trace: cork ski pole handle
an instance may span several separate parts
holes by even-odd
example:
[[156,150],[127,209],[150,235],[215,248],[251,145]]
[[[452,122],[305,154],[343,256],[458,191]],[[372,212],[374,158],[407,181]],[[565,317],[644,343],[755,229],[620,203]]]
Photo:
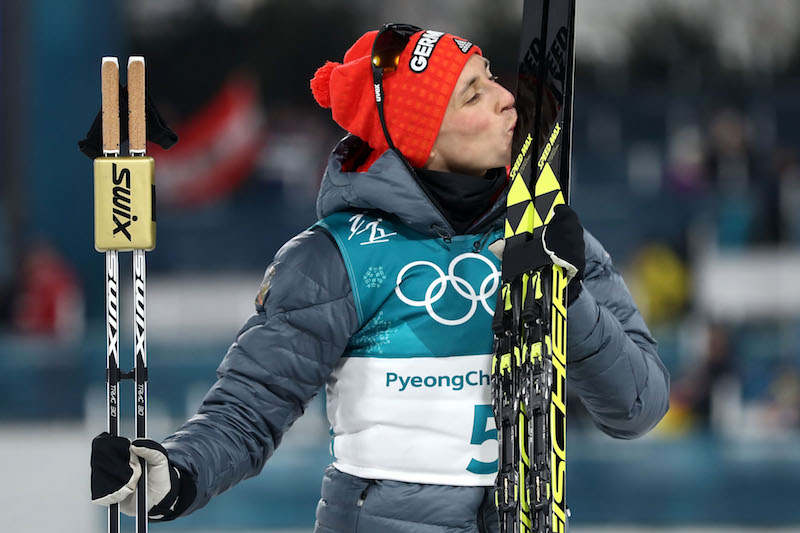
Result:
[[129,132],[129,151],[132,156],[145,154],[146,150],[145,83],[145,62],[143,56],[131,56],[128,61],[127,81],[129,104],[129,114],[128,118]]
[[119,155],[120,149],[120,127],[119,104],[119,65],[116,57],[103,57],[101,68],[102,119],[102,129],[103,151],[105,156]]

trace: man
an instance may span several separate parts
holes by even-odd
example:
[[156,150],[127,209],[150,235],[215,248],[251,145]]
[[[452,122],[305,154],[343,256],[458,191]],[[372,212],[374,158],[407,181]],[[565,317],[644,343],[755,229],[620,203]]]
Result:
[[[327,62],[310,82],[315,98],[348,133],[331,154],[317,202],[319,222],[284,245],[268,268],[256,300],[256,313],[246,322],[218,369],[218,378],[196,415],[162,443],[99,435],[93,445],[93,500],[105,505],[122,500],[123,511],[132,511],[139,456],[148,461],[151,518],[170,520],[193,511],[242,479],[258,474],[288,428],[322,386],[326,385],[334,462],[325,472],[315,528],[316,532],[497,531],[498,525],[493,492],[498,447],[487,429],[492,407],[489,381],[492,345],[491,316],[499,283],[499,250],[512,137],[516,118],[513,96],[496,82],[478,46],[453,35],[403,26],[365,33],[347,52],[342,63]],[[556,257],[575,268],[569,291],[568,336],[568,380],[600,429],[616,438],[633,438],[650,431],[667,411],[669,377],[657,354],[656,345],[623,282],[600,243],[583,230],[573,210],[561,206],[548,226],[547,245]],[[372,69],[376,39],[408,40],[377,85]]]

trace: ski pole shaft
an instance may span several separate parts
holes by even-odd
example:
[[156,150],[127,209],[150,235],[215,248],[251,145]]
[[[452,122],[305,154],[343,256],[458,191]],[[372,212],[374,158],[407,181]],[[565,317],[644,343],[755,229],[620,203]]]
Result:
[[[146,438],[147,395],[146,320],[146,267],[144,250],[133,249],[134,329],[134,369],[136,414],[135,419],[135,430],[136,438]],[[129,129],[129,153],[135,157],[145,157],[146,148],[145,105],[145,71],[144,58],[140,56],[129,57],[128,65]],[[148,529],[147,508],[147,471],[145,461],[141,458],[142,472],[137,487],[136,533],[146,533]]]
[[[114,251],[105,251],[105,302],[107,350],[106,389],[108,421],[107,430],[112,436],[119,436],[119,419],[118,415],[119,395],[118,277],[118,253]],[[119,68],[117,58],[104,56],[101,67],[101,81],[103,148],[104,157],[117,157],[119,153],[120,124],[119,111]],[[119,504],[112,504],[108,511],[108,532],[119,533]]]

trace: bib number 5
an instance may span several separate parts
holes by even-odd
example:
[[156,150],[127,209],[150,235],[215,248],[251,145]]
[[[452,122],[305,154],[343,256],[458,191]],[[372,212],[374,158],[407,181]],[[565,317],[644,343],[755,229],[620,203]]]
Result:
[[[475,405],[473,428],[471,442],[472,445],[480,445],[489,440],[497,440],[497,428],[487,429],[488,422],[493,419],[493,415],[492,405],[482,404],[480,405]],[[466,469],[471,473],[480,475],[496,473],[498,468],[498,459],[491,462],[484,462],[472,458]]]

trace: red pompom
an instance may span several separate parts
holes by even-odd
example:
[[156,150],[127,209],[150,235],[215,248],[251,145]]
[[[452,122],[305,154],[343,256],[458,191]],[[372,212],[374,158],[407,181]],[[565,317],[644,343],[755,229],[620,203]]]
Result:
[[324,108],[331,108],[330,85],[330,80],[333,70],[341,65],[342,63],[327,61],[324,65],[317,69],[313,78],[310,82],[310,86],[314,97],[318,104]]

